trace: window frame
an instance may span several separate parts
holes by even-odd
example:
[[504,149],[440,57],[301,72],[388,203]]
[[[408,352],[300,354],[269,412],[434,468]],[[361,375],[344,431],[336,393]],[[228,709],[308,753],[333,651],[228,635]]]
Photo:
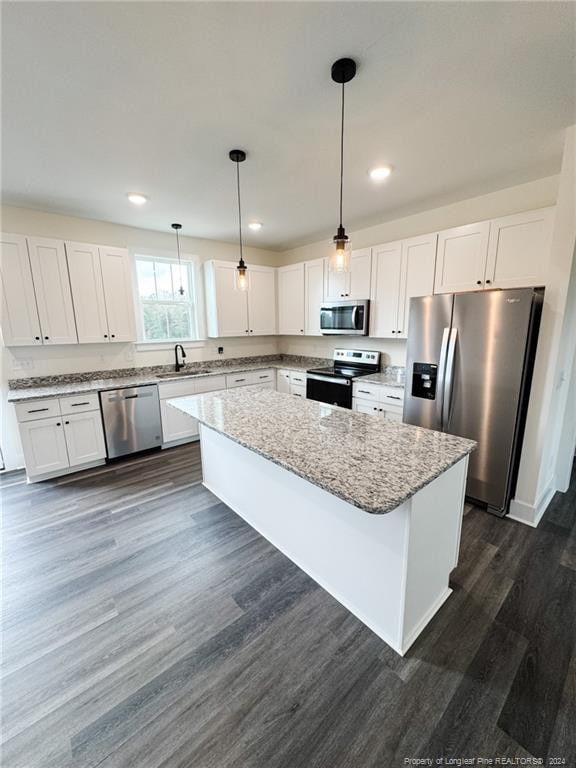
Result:
[[[182,267],[188,268],[188,283],[191,290],[190,302],[182,302],[172,299],[143,299],[140,295],[137,265],[137,261],[159,262],[178,265],[178,259],[173,255],[161,251],[144,248],[139,248],[132,251],[134,292],[138,309],[137,314],[137,348],[148,349],[172,349],[176,343],[185,343],[188,347],[199,346],[205,346],[205,331],[203,319],[204,304],[203,299],[203,286],[199,260],[196,256],[189,254],[181,254]],[[190,309],[190,317],[192,325],[196,332],[196,336],[179,338],[163,339],[145,339],[143,307],[148,303],[152,305],[157,304],[187,304]]]

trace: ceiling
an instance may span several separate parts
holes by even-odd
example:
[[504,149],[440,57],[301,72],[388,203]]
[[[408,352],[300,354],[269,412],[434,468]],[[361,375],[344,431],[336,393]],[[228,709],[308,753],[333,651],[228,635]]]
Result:
[[[265,222],[260,234],[246,233],[250,244],[281,250],[333,234],[337,223],[340,89],[330,79],[330,64],[338,57],[353,56],[359,71],[347,90],[344,222],[349,230],[559,172],[563,127],[575,121],[574,3],[264,2],[201,3],[185,2],[4,2],[3,7],[3,202],[163,231],[174,221],[182,221],[184,235],[231,241],[236,237],[235,170],[227,152],[235,146],[247,150],[249,160],[241,166],[244,218]],[[389,180],[377,186],[367,176],[369,167],[390,163],[395,170]],[[125,198],[130,191],[149,195],[148,205],[135,209]]]

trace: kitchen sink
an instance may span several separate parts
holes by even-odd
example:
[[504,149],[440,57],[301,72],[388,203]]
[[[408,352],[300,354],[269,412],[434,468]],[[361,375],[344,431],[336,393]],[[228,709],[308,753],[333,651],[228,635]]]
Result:
[[180,377],[186,377],[204,374],[209,374],[214,372],[210,369],[206,369],[202,368],[201,369],[187,370],[182,370],[178,372],[174,371],[166,373],[157,374],[157,379],[164,379]]

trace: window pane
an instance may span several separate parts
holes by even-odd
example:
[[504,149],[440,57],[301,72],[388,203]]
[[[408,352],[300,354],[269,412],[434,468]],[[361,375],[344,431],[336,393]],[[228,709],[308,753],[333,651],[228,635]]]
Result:
[[140,298],[145,299],[156,299],[156,291],[154,271],[154,263],[150,261],[138,260],[137,263],[137,275],[139,294]]
[[[189,271],[189,266],[185,263],[179,268],[178,264],[172,264],[172,276],[174,295],[174,300],[190,302],[191,300],[188,277]],[[182,285],[184,291],[183,295],[179,293],[179,290]]]
[[190,315],[189,307],[186,305],[180,305],[176,304],[169,307],[167,311],[168,317],[169,338],[177,339],[180,338],[191,338]]
[[144,336],[146,340],[163,340],[168,338],[168,325],[166,311],[166,306],[159,304],[147,304],[143,304]]
[[154,262],[155,269],[157,290],[157,297],[159,300],[164,299],[172,300],[173,298],[171,274],[171,266],[169,263],[161,262]]

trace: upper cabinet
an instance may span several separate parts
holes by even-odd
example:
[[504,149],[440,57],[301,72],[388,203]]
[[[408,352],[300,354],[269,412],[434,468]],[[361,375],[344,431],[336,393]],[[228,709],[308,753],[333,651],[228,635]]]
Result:
[[34,237],[28,239],[30,261],[38,311],[44,344],[66,344],[78,342],[65,249],[63,241]]
[[274,335],[276,331],[276,306],[275,271],[273,267],[248,266],[248,291],[241,291],[238,287],[238,273],[235,262],[209,261],[204,265],[205,275],[208,337],[223,337],[253,335]]
[[481,289],[484,285],[489,234],[490,228],[490,222],[486,221],[454,228],[440,232],[438,236],[438,244],[434,293],[448,293],[470,291]]
[[325,273],[327,269],[327,259],[317,259],[304,263],[304,287],[305,309],[305,317],[304,330],[306,335],[321,335],[320,322],[320,311],[322,303],[324,299],[325,285]]
[[67,242],[66,249],[79,342],[84,343],[126,342],[136,339],[134,316],[134,309],[131,268],[128,252],[124,249],[97,246],[86,244]]
[[546,284],[548,259],[551,243],[554,212],[554,208],[545,208],[509,216],[491,221],[485,282],[487,287],[502,288],[510,288],[530,286],[541,286]]
[[329,269],[327,283],[327,299],[331,300],[348,299],[355,299],[364,300],[370,297],[372,253],[370,248],[352,250],[350,258],[350,270],[346,272],[335,272]]
[[102,280],[109,333],[109,340],[113,342],[125,342],[135,340],[136,334],[134,312],[134,291],[130,259],[127,251],[121,248],[105,247],[99,247]]
[[26,238],[21,235],[1,234],[0,276],[2,292],[1,324],[3,341],[6,346],[18,346],[39,345],[43,343],[34,290]]
[[432,234],[386,244],[373,248],[372,259],[373,274],[371,304],[370,335],[383,338],[407,338],[409,311],[410,298],[432,294],[434,287],[434,281],[437,235]]
[[278,284],[278,333],[282,335],[303,335],[305,327],[304,267],[304,262],[278,268],[277,272]]

